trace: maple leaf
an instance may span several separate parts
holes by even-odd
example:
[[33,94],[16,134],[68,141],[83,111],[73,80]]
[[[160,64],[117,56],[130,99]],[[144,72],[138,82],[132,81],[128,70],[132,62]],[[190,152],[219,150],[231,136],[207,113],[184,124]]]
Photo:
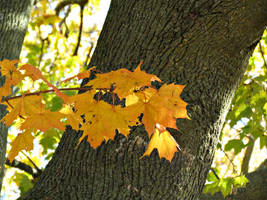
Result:
[[18,60],[14,60],[10,61],[6,59],[2,61],[0,61],[1,70],[0,68],[0,71],[3,77],[4,75],[5,77],[5,81],[4,85],[0,88],[0,92],[1,96],[0,97],[10,95],[12,92],[11,87],[17,85],[24,77],[24,75],[14,66],[20,61]]
[[4,102],[4,104],[8,106],[8,110],[9,112],[1,121],[5,123],[7,125],[5,126],[10,126],[14,120],[16,120],[19,116],[24,119],[25,118],[39,112],[39,110],[44,110],[45,108],[45,104],[42,103],[42,97],[40,96],[26,96],[22,95],[22,97],[18,99],[12,99],[7,101],[9,102]]
[[72,107],[70,105],[66,104],[67,105],[64,105],[62,109],[59,111],[60,113],[65,114],[65,116],[67,119],[66,124],[71,126],[73,129],[78,130],[79,130],[79,127],[81,123],[82,125],[83,121],[80,115],[81,114],[78,114],[74,112]]
[[76,113],[81,115],[85,113],[85,112],[89,112],[91,110],[90,105],[96,101],[93,99],[95,94],[94,93],[93,91],[87,91],[87,92],[73,96],[69,97],[68,103],[73,105],[75,109]]
[[6,80],[3,86],[1,87],[0,88],[0,96],[1,94],[0,98],[1,100],[1,97],[8,96],[11,94],[12,94],[12,87],[11,89],[12,85],[10,84],[11,83]]
[[165,106],[167,97],[163,97],[159,95],[159,93],[156,89],[152,88],[147,89],[143,91],[135,93],[138,96],[139,100],[137,103],[130,106],[128,107],[135,107],[137,113],[143,113],[142,123],[143,123],[147,132],[150,137],[155,130],[156,124],[160,124],[166,127],[174,128],[177,129],[176,124],[176,120],[173,116],[173,111],[168,108]]
[[14,66],[20,61],[18,60],[11,60],[4,59],[6,60],[0,61],[1,71],[2,76],[5,76],[10,82],[12,86],[13,86],[19,83],[24,77],[24,75]]
[[53,88],[57,96],[61,98],[66,102],[68,101],[68,96],[64,94],[57,88],[52,84],[43,76],[41,71],[37,68],[29,64],[26,64],[22,66],[21,65],[20,70],[24,70],[26,71],[25,76],[27,76],[31,77],[34,81],[40,79],[41,79],[45,82],[46,82],[48,86]]
[[88,82],[86,85],[87,86],[93,85],[93,88],[111,88],[112,84],[115,88],[114,92],[120,97],[122,98],[126,97],[132,93],[135,89],[139,89],[142,87],[147,86],[151,86],[151,81],[158,80],[156,81],[161,81],[158,77],[154,75],[148,74],[140,69],[140,63],[139,66],[132,72],[127,69],[121,69],[104,74],[96,74],[96,78]]
[[169,85],[165,84],[161,86],[161,87],[159,90],[159,94],[158,94],[161,98],[161,99],[165,98],[165,105],[168,109],[173,111],[173,116],[176,118],[186,118],[190,119],[187,114],[186,106],[189,105],[181,99],[180,96],[185,86],[184,85],[180,85],[170,84]]
[[84,137],[88,136],[88,140],[93,148],[97,147],[104,141],[114,138],[116,129],[122,134],[126,136],[128,135],[130,130],[129,125],[135,125],[138,117],[138,113],[134,113],[129,110],[128,111],[124,109],[119,106],[114,106],[109,104],[102,101],[96,101],[89,105],[90,109],[87,108],[87,112],[84,114],[86,123],[82,124],[80,129],[83,130],[83,134],[79,141],[80,144]]
[[65,130],[65,125],[60,121],[65,115],[61,113],[57,112],[52,112],[48,110],[44,110],[33,114],[26,118],[24,122],[21,124],[20,128],[21,130],[25,129],[31,129],[43,131],[45,132],[51,128],[56,128],[60,130]]
[[[22,113],[23,105],[24,98],[23,97],[19,99],[12,100],[8,103],[9,104],[5,103],[8,107],[9,114],[8,112],[1,120],[1,122],[6,123],[4,124],[8,127],[12,124],[14,120],[16,120],[18,116]],[[10,107],[11,105],[12,107],[12,108]],[[13,103],[13,107],[12,105]]]
[[175,152],[177,152],[177,148],[179,148],[178,144],[168,131],[163,131],[165,132],[160,133],[158,129],[156,129],[152,136],[148,145],[147,149],[140,159],[146,156],[150,155],[155,148],[158,150],[159,157],[161,158],[165,158],[171,162],[174,156]]
[[[136,107],[137,112],[143,113],[142,121],[145,126],[145,128],[150,137],[155,130],[156,125],[159,124],[162,126],[171,128],[178,129],[176,125],[176,118],[188,118],[186,109],[187,103],[183,101],[180,97],[180,95],[184,87],[184,86],[180,85],[170,84],[165,84],[158,90],[152,88],[148,88],[143,91],[136,92],[134,95],[138,97],[138,102],[131,105],[130,106]],[[130,97],[135,100],[129,99],[132,101],[136,102],[135,97]],[[127,104],[127,97],[126,99],[126,106]]]
[[34,138],[31,133],[32,132],[30,129],[23,132],[24,133],[19,133],[17,137],[11,142],[11,149],[8,155],[8,158],[10,162],[13,162],[14,158],[17,156],[20,151],[24,150],[29,151],[33,149],[33,140]]

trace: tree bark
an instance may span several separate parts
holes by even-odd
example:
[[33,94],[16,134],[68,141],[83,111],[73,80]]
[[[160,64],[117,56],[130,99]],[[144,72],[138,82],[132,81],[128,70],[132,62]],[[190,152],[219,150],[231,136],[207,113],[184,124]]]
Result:
[[159,159],[156,150],[151,156],[139,159],[144,152],[149,138],[142,127],[134,127],[128,139],[118,134],[113,141],[109,141],[95,150],[90,147],[89,143],[83,141],[79,147],[75,149],[80,134],[68,127],[64,134],[54,155],[32,190],[20,199],[97,199],[159,199],[163,200],[178,199],[186,200],[198,199],[203,188],[214,154],[215,146],[234,93],[245,71],[248,60],[267,23],[267,1],[239,0],[200,0],[196,1],[180,0],[148,0],[144,1],[134,0],[112,0],[106,20],[90,65],[95,66],[105,72],[123,67],[134,69],[140,61],[144,61],[142,69],[157,75],[166,83],[186,84],[182,97],[188,104],[187,109],[191,120],[183,119],[178,119],[177,124],[180,131],[171,131],[183,150],[176,153],[171,163],[164,159]]
[[[0,61],[7,59],[11,60],[15,59],[19,59],[19,57],[24,38],[26,32],[31,9],[34,0],[23,0],[25,1],[17,0],[1,0],[0,5]],[[6,150],[7,136],[7,128],[0,121],[0,192],[2,185],[2,179],[4,175],[4,167]],[[5,106],[0,104],[0,120],[5,115],[6,111]],[[4,77],[0,75],[0,86],[4,85]]]
[[262,200],[266,199],[267,195],[267,191],[266,187],[267,183],[267,167],[258,170],[248,174],[245,176],[248,178],[249,182],[245,188],[238,188],[237,191],[230,195],[228,195],[225,199],[223,196],[221,192],[218,192],[213,195],[209,194],[202,194],[200,199],[203,200],[225,200],[223,199],[232,200]]

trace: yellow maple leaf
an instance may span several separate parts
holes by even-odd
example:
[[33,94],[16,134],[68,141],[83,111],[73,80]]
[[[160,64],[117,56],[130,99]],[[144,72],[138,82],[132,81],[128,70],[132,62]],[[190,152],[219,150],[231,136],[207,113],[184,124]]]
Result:
[[17,137],[11,142],[11,149],[8,155],[8,158],[10,162],[13,162],[14,158],[17,156],[20,151],[24,150],[29,151],[33,149],[33,140],[34,138],[31,133],[31,130],[27,130],[22,133],[19,133]]
[[168,131],[163,131],[165,132],[160,133],[158,129],[156,129],[152,136],[148,145],[147,149],[140,159],[144,157],[145,156],[149,156],[154,149],[156,148],[158,151],[159,157],[161,158],[165,158],[171,162],[174,156],[175,152],[177,152],[177,148],[179,148],[178,144]]
[[79,144],[83,139],[84,137],[88,136],[88,140],[93,148],[97,147],[104,141],[114,138],[116,129],[121,133],[126,136],[128,135],[130,130],[129,126],[136,124],[138,113],[131,112],[131,110],[126,110],[118,106],[113,106],[109,104],[102,101],[95,101],[90,105],[90,109],[87,108],[87,112],[84,113],[86,123],[83,123],[80,129],[83,130],[83,134],[80,139]]
[[80,114],[78,114],[74,112],[72,107],[71,106],[66,104],[67,105],[64,105],[62,109],[58,112],[65,114],[65,116],[67,119],[66,124],[71,126],[73,129],[78,130],[79,130],[79,125],[83,123],[83,121]]
[[11,125],[13,121],[17,119],[17,117],[21,117],[23,119],[36,113],[40,112],[40,110],[45,110],[45,104],[42,103],[42,97],[40,96],[23,96],[20,98],[8,100],[8,102],[4,102],[4,104],[8,106],[8,109],[9,113],[4,117],[0,120],[6,124],[6,126],[10,126]]
[[165,98],[165,105],[168,109],[173,111],[173,116],[176,118],[186,118],[190,119],[187,114],[186,106],[189,105],[181,99],[180,96],[185,86],[184,85],[180,85],[170,84],[169,85],[165,84],[160,87],[158,94],[161,99]]
[[156,89],[150,88],[147,89],[143,91],[135,93],[138,96],[139,100],[136,104],[131,105],[128,107],[134,107],[137,113],[143,113],[142,123],[143,123],[147,132],[150,137],[154,130],[155,132],[156,124],[159,124],[163,126],[177,129],[176,124],[176,120],[173,115],[173,111],[168,108],[165,106],[167,97],[165,97],[159,96],[159,93]]
[[148,74],[140,69],[141,63],[140,63],[138,67],[132,72],[127,69],[121,69],[107,73],[103,74],[96,74],[96,78],[88,82],[86,85],[87,86],[93,85],[94,88],[110,88],[112,84],[115,88],[114,92],[121,98],[124,98],[131,94],[135,89],[139,89],[142,87],[147,86],[151,86],[151,81],[152,81],[156,80],[161,81],[157,76],[150,74]]
[[95,101],[93,98],[95,94],[94,93],[93,91],[87,91],[87,92],[80,94],[69,97],[68,103],[74,106],[76,113],[81,115],[85,113],[90,111],[91,109],[91,104],[92,106]]
[[10,81],[13,86],[19,83],[24,77],[24,75],[16,68],[15,64],[16,64],[20,61],[18,60],[11,60],[4,59],[6,60],[0,61],[1,71],[2,76],[4,76]]
[[56,128],[60,130],[65,130],[65,128],[64,124],[60,121],[65,115],[61,113],[57,112],[52,112],[48,110],[42,110],[27,117],[20,127],[21,130],[25,129],[31,129],[43,131],[45,132],[51,128]]
[[18,60],[11,60],[4,59],[6,60],[0,61],[0,71],[2,76],[5,76],[5,81],[4,85],[0,88],[0,98],[3,96],[7,96],[11,94],[12,92],[11,87],[17,85],[24,77],[24,75],[16,68],[15,64],[16,64],[20,61]]
[[8,79],[6,79],[2,87],[0,87],[0,99],[2,99],[2,97],[8,96],[12,94],[12,85],[10,80]]
[[9,114],[8,112],[1,120],[1,122],[2,122],[8,127],[12,124],[14,120],[16,120],[18,116],[22,114],[23,107],[23,103],[24,99],[23,97],[19,99],[10,100],[7,104],[5,101],[4,105],[5,103],[8,107]]

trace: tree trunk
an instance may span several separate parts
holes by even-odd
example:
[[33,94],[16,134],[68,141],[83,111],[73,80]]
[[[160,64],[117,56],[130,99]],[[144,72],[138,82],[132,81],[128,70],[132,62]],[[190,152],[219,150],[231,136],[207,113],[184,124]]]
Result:
[[139,159],[144,152],[148,139],[143,127],[134,127],[128,139],[118,134],[114,141],[110,141],[95,150],[85,141],[75,150],[80,135],[68,127],[61,140],[55,154],[31,191],[20,199],[77,199],[81,200],[88,199],[126,199],[180,199],[184,200],[198,199],[205,183],[206,177],[213,159],[215,146],[234,93],[245,71],[249,58],[267,23],[267,1],[239,0],[224,1],[204,0],[195,1],[181,0],[148,0],[144,1],[136,0],[112,0],[109,12],[92,59],[89,66],[97,66],[104,72],[123,67],[134,69],[140,61],[144,61],[142,68],[148,72],[158,75],[163,81],[170,83],[185,84],[186,88],[182,94],[182,98],[189,103],[187,110],[192,120],[178,119],[177,124],[180,131],[171,131],[183,150],[178,152],[171,163],[164,159],[159,159],[155,150],[150,157]]
[[[27,27],[31,9],[34,0],[23,0],[25,1],[17,0],[1,0],[0,5],[0,61],[7,59],[11,60],[19,58],[20,53]],[[0,190],[1,192],[2,179],[4,175],[4,167],[6,150],[7,136],[7,128],[0,121]],[[5,115],[6,111],[5,106],[0,104],[0,120]],[[3,78],[0,73],[0,86],[2,86],[4,82],[4,77]]]

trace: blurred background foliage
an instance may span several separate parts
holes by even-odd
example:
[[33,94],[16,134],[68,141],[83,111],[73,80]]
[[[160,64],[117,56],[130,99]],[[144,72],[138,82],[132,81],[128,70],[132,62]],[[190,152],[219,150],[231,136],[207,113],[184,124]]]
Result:
[[213,194],[216,192],[221,191],[224,196],[232,193],[239,187],[244,187],[248,181],[244,175],[250,172],[257,170],[257,168],[266,167],[267,152],[266,148],[267,144],[267,70],[267,29],[264,33],[249,61],[247,70],[235,94],[231,107],[227,115],[223,130],[220,135],[218,144],[211,170],[208,176],[206,185],[203,192],[208,193],[209,192]]
[[[50,82],[60,88],[71,87],[79,87],[80,82],[72,81],[65,83],[63,80],[85,70],[89,62],[97,42],[110,1],[108,0],[92,0],[88,2],[87,0],[74,0],[70,1],[54,0],[36,0],[32,12],[20,58],[21,62],[25,63],[29,63],[39,68]],[[245,176],[246,173],[256,170],[267,157],[267,135],[266,131],[267,105],[267,66],[266,62],[267,58],[267,30],[263,36],[250,59],[248,68],[244,77],[236,93],[219,139],[214,161],[203,192],[215,193],[220,190],[224,196],[232,193],[236,188],[245,186],[248,181]],[[20,153],[13,163],[6,163],[7,168],[2,191],[2,199],[15,199],[30,189],[36,181],[48,162],[50,160],[61,137],[62,131],[55,129],[51,129],[45,132],[35,132],[34,150],[28,153],[24,152]],[[47,85],[40,82],[33,84],[30,79],[26,79],[15,91],[17,94],[23,91],[31,91],[32,85],[35,90],[44,90],[48,89]],[[53,111],[59,110],[62,106],[62,101],[54,95],[50,94],[43,94],[47,108]],[[18,133],[16,124],[9,129],[8,144],[8,152],[10,149],[10,143]],[[73,95],[76,91],[66,91],[66,95]]]

